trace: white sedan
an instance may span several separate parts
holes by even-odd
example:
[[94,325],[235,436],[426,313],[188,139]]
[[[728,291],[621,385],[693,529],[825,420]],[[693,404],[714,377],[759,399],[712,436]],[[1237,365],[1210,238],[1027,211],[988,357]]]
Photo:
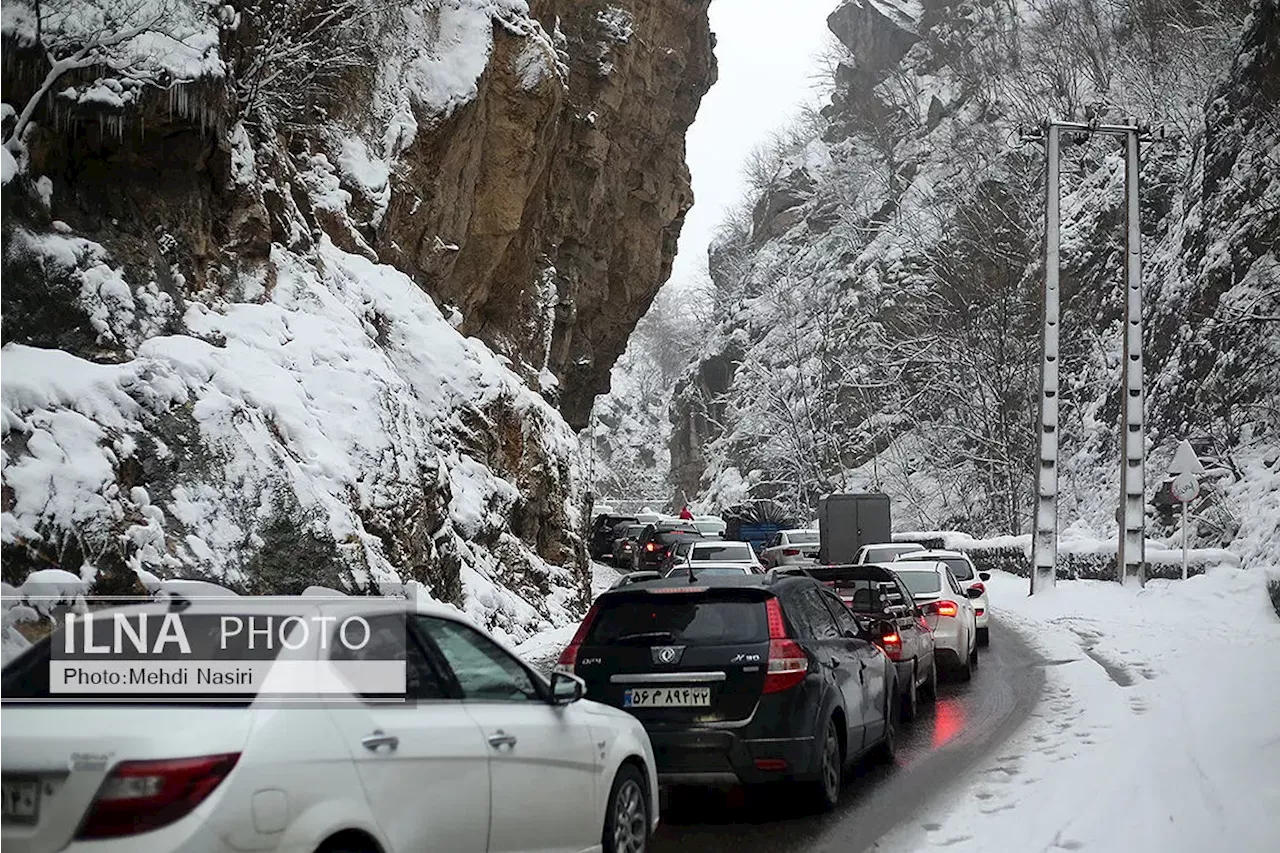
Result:
[[780,530],[766,545],[760,555],[761,562],[767,567],[775,567],[787,565],[803,565],[816,563],[818,559],[820,540],[819,530]]
[[701,540],[693,542],[682,564],[692,564],[696,567],[699,563],[735,563],[752,567],[757,570],[762,568],[759,560],[750,544],[744,542],[717,540]]
[[744,575],[759,574],[761,569],[750,564],[741,562],[713,562],[703,561],[694,563],[687,562],[673,566],[666,571],[665,577],[676,578],[686,577],[691,571],[696,578],[708,575]]
[[[408,700],[389,705],[366,693],[310,704],[272,704],[251,692],[236,706],[208,696],[181,702],[154,696],[126,704],[110,698],[80,705],[51,702],[51,643],[39,642],[3,670],[2,752],[4,853],[231,853],[235,851],[285,851],[289,853],[497,853],[501,851],[643,851],[659,817],[654,755],[645,730],[633,715],[583,698],[583,682],[564,673],[545,680],[454,609],[403,603],[368,617],[376,641],[399,632]],[[348,604],[322,605],[323,613],[343,621],[372,607],[353,597]],[[356,656],[317,652],[310,663],[361,662]],[[127,613],[164,614],[167,606],[152,604],[121,609]]]
[[975,611],[978,646],[989,646],[989,603],[985,582],[990,581],[990,574],[985,572],[978,573],[970,559],[961,552],[938,550],[929,550],[909,553],[899,556],[895,562],[910,561],[938,561],[946,564],[972,603]]
[[925,551],[924,546],[916,543],[876,543],[862,546],[855,557],[855,564],[884,563],[890,562],[905,554]]
[[899,561],[879,564],[891,570],[902,580],[925,615],[925,619],[934,634],[935,649],[940,663],[944,662],[960,674],[961,680],[968,681],[978,663],[977,625],[974,606],[945,563],[938,561]]

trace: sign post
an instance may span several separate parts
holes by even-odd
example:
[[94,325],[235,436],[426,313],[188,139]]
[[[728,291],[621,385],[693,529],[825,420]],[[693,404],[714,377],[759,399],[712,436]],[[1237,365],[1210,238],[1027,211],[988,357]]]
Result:
[[1205,470],[1193,448],[1188,441],[1184,440],[1179,444],[1169,471],[1173,478],[1170,488],[1172,497],[1181,504],[1182,526],[1182,579],[1186,580],[1188,576],[1188,503],[1200,495],[1200,485],[1198,477],[1203,474]]

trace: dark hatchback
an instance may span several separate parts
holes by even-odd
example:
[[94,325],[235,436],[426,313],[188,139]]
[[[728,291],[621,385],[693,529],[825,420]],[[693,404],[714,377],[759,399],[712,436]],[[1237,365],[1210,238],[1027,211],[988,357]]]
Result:
[[617,526],[626,523],[636,524],[638,520],[635,516],[616,514],[601,514],[594,517],[588,539],[589,552],[591,557],[597,561],[612,557],[614,544],[614,531]]
[[629,571],[634,568],[639,537],[645,529],[645,525],[628,523],[623,522],[613,528],[614,541],[612,555],[612,563],[616,568],[625,569]]
[[680,525],[668,523],[649,524],[641,534],[637,542],[637,552],[636,567],[641,570],[653,570],[660,569],[666,561],[673,547],[678,543],[704,538],[692,525]]
[[653,744],[660,781],[666,784],[720,785],[793,782],[808,786],[819,808],[834,808],[847,766],[862,755],[877,750],[890,761],[894,753],[898,694],[896,668],[832,591],[810,578],[773,572],[766,575],[716,575],[690,580],[685,576],[628,584],[606,592],[597,599],[557,665],[585,680],[588,698],[628,710],[643,722]]

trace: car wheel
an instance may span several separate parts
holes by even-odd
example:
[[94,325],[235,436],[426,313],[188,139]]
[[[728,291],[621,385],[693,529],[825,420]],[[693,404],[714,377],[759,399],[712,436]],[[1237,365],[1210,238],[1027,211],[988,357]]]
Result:
[[976,638],[977,630],[975,624],[974,633],[973,645],[970,652],[970,659],[971,667],[975,669],[979,667],[979,662],[978,643]]
[[935,654],[931,663],[929,675],[922,692],[926,700],[932,702],[936,701],[938,688],[938,672],[936,654]]
[[891,765],[896,761],[897,707],[897,693],[896,689],[889,692],[887,700],[888,706],[885,713],[886,726],[884,735],[882,740],[873,751],[874,760],[881,764]]
[[834,717],[828,719],[820,757],[819,777],[814,786],[815,798],[820,811],[827,812],[835,808],[838,802],[843,780],[844,758]]
[[985,627],[978,628],[977,635],[978,645],[982,647],[988,646],[990,641],[989,636],[989,628]]
[[908,685],[903,694],[901,706],[901,719],[905,722],[910,722],[916,718],[919,704],[917,683],[918,673],[918,661],[913,663],[912,671],[908,681]]
[[649,829],[648,805],[644,791],[644,781],[639,771],[633,764],[623,764],[615,779],[607,807],[602,841],[604,853],[644,853],[647,849]]
[[973,655],[968,655],[958,656],[961,662],[959,669],[959,679],[963,682],[967,682],[971,680],[973,672]]

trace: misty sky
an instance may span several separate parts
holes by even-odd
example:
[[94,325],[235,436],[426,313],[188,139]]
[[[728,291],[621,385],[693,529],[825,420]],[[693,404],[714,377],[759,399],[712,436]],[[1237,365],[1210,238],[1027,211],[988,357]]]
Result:
[[716,35],[720,77],[704,99],[687,139],[687,153],[696,201],[685,222],[671,280],[677,286],[694,278],[705,267],[707,247],[726,210],[742,198],[742,163],[751,149],[794,113],[797,106],[811,97],[815,57],[827,39],[826,18],[839,0],[713,0],[710,9],[711,26]]

